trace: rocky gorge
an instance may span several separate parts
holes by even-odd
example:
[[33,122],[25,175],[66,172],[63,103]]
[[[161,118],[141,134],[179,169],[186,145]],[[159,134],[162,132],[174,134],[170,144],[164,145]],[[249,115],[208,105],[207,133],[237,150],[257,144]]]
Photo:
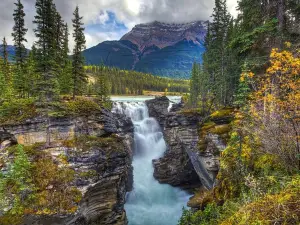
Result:
[[[71,185],[79,191],[81,196],[77,209],[73,212],[50,215],[27,215],[24,224],[28,225],[77,224],[83,224],[124,225],[128,223],[124,207],[126,200],[126,193],[133,190],[133,169],[132,165],[134,150],[134,129],[133,122],[125,114],[113,113],[103,108],[98,112],[86,115],[55,117],[48,119],[44,117],[36,117],[20,123],[1,125],[0,130],[0,158],[7,158],[10,153],[5,150],[16,144],[27,146],[39,145],[38,151],[47,152],[56,164],[70,168],[76,173]],[[202,187],[209,190],[214,186],[215,178],[219,168],[219,161],[218,156],[226,144],[223,129],[228,130],[232,115],[219,117],[215,116],[210,118],[209,122],[198,113],[184,111],[184,104],[171,102],[166,96],[146,101],[149,115],[157,120],[162,130],[168,148],[161,158],[153,160],[154,178],[161,183],[189,190]],[[5,170],[5,162],[1,160],[0,170]],[[193,207],[198,207],[191,203],[189,205]],[[52,189],[51,185],[46,189]]]
[[[30,215],[26,217],[24,224],[36,224],[34,225],[60,224],[126,224],[127,221],[124,209],[125,197],[126,193],[131,190],[133,181],[132,174],[132,165],[133,126],[130,119],[120,115],[115,115],[103,108],[100,112],[87,116],[55,118],[50,118],[50,124],[44,117],[30,119],[23,123],[6,125],[0,128],[1,152],[1,159],[8,153],[4,150],[9,146],[17,143],[26,146],[36,145],[38,143],[44,143],[48,142],[47,146],[42,144],[38,151],[48,152],[54,161],[62,166],[61,157],[65,160],[68,167],[75,171],[75,178],[71,184],[79,190],[82,196],[75,213],[51,215]],[[0,167],[5,170],[4,163]],[[46,170],[46,168],[40,168],[40,170]]]
[[232,109],[226,109],[224,115],[215,115],[205,118],[197,112],[184,111],[184,103],[175,104],[168,110],[167,106],[169,101],[166,97],[162,97],[147,101],[147,105],[149,109],[150,116],[155,117],[160,123],[163,128],[164,135],[168,146],[166,153],[162,158],[153,161],[155,170],[154,175],[161,183],[166,183],[184,188],[199,187],[203,185],[208,190],[212,189],[215,183],[215,179],[219,168],[219,154],[225,149],[231,122],[233,118]]

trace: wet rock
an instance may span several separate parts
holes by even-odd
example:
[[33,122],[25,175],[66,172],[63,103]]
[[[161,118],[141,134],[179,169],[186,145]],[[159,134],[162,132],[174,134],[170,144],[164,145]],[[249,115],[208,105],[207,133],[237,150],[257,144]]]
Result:
[[161,97],[157,97],[154,99],[145,101],[148,108],[149,114],[149,116],[154,118],[158,121],[162,128],[163,126],[164,128],[166,117],[167,113],[168,115],[168,110],[170,103],[169,99],[165,96]]
[[165,154],[162,158],[153,161],[154,167],[154,176],[159,182],[163,183],[167,183],[174,186],[188,187],[197,186],[201,184],[198,176],[194,169],[190,159],[186,151],[185,150],[184,146],[194,145],[198,138],[197,128],[197,124],[201,118],[197,116],[191,115],[186,116],[182,114],[176,113],[167,113],[166,118],[164,132],[166,143],[168,144],[168,148]]

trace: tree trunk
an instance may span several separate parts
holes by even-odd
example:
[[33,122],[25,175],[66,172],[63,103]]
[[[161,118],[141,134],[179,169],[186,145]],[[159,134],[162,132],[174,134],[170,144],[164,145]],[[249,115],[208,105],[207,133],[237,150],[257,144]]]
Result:
[[279,47],[282,48],[283,46],[283,35],[285,27],[285,0],[278,0],[277,5],[277,12],[278,26],[278,30],[280,35],[279,36]]

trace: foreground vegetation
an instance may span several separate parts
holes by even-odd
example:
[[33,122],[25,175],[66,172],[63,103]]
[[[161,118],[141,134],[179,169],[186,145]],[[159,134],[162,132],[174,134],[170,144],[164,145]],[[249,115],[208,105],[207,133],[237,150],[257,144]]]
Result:
[[300,6],[299,1],[288,0],[284,1],[252,1],[242,0],[238,1],[239,14],[236,20],[232,19],[227,10],[225,1],[215,0],[216,4],[206,40],[206,51],[203,65],[194,65],[192,73],[191,92],[188,111],[197,111],[208,118],[200,127],[200,141],[198,146],[200,153],[203,146],[202,130],[218,134],[214,124],[209,120],[215,117],[226,118],[229,112],[235,117],[229,125],[218,133],[230,132],[227,138],[227,147],[223,152],[219,152],[220,158],[220,169],[213,191],[198,190],[189,203],[197,210],[185,210],[179,224],[183,225],[218,224],[290,224],[295,225],[300,223],[300,138],[300,52],[299,48],[300,38],[299,22],[300,16]]
[[16,145],[8,149],[10,156],[13,160],[4,163],[8,171],[0,173],[0,203],[1,209],[0,224],[6,225],[17,224],[22,224],[23,217],[30,214],[39,215],[48,215],[60,213],[74,213],[77,209],[77,204],[81,199],[81,192],[71,184],[75,178],[75,174],[74,170],[70,169],[67,164],[64,156],[59,157],[60,165],[53,158],[49,153],[42,151],[44,143],[37,144],[33,146],[24,147],[20,145]]

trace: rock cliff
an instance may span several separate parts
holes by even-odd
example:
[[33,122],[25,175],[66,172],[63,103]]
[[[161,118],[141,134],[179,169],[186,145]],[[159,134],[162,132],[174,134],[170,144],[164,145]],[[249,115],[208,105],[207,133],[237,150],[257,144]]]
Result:
[[166,77],[179,78],[189,78],[192,65],[195,61],[200,63],[202,60],[202,54],[205,50],[203,45],[207,30],[207,22],[201,21],[196,21],[191,23],[181,24],[170,24],[155,21],[157,22],[136,25],[131,31],[126,34],[118,41],[106,41],[88,49],[83,52],[87,64],[96,65],[103,61],[108,66],[128,70],[133,70]]
[[184,39],[192,41],[196,44],[202,44],[199,42],[204,42],[204,38],[206,34],[206,29],[207,25],[206,22],[198,21],[189,23],[181,24],[169,24],[156,21],[151,23],[141,24],[136,25],[131,31],[123,36],[120,40],[125,40],[130,41],[138,46],[138,47],[142,52],[146,47],[156,46],[160,48],[164,48],[175,44]]
[[175,113],[167,113],[164,128],[164,134],[167,145],[168,143],[168,148],[165,154],[162,158],[153,161],[154,167],[155,169],[154,176],[159,182],[166,183],[176,186],[189,187],[200,184],[199,179],[194,169],[190,159],[183,145],[192,145],[196,142],[198,137],[197,130],[197,124],[200,118],[196,116],[186,116],[181,114]]
[[49,216],[28,216],[24,224],[46,225],[59,224],[78,224],[82,225],[86,224],[121,225],[127,224],[126,214],[124,210],[125,198],[126,193],[132,189],[132,165],[133,124],[130,119],[120,115],[113,114],[109,111],[103,109],[101,112],[85,117],[74,117],[50,118],[50,126],[43,117],[28,120],[24,123],[0,127],[1,152],[0,157],[3,155],[7,146],[17,143],[29,146],[38,143],[44,143],[49,140],[50,145],[40,150],[50,153],[55,160],[63,155],[67,162],[67,166],[73,169],[76,175],[72,185],[78,189],[82,195],[82,199],[79,204],[77,212],[73,214]]
[[227,109],[214,114],[210,117],[205,119],[196,112],[183,111],[183,103],[173,105],[169,113],[167,107],[167,97],[161,97],[147,102],[150,116],[156,118],[161,124],[168,147],[165,154],[162,158],[153,161],[155,170],[154,173],[155,178],[160,182],[183,187],[199,186],[200,182],[207,189],[211,189],[214,185],[215,179],[219,169],[219,155],[221,151],[225,149],[229,130],[230,132],[230,123],[233,117],[232,113],[232,109]]

